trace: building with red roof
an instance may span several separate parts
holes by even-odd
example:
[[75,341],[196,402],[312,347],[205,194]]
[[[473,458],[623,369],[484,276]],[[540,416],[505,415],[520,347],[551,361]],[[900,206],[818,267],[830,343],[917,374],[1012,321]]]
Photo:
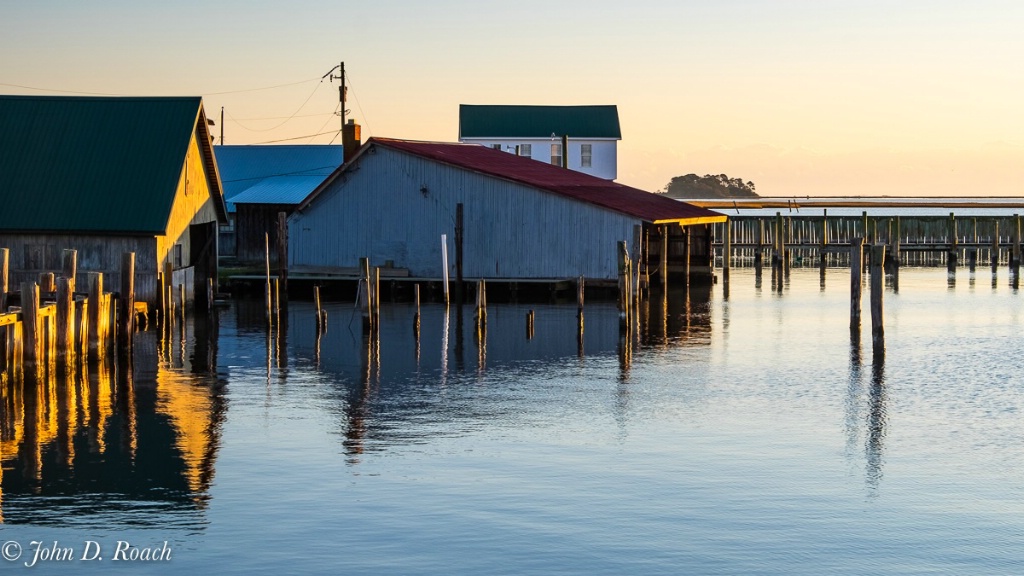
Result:
[[[374,265],[388,263],[414,277],[441,278],[443,274],[443,234],[448,252],[449,273],[453,278],[460,262],[464,279],[554,280],[580,277],[611,280],[618,277],[618,243],[626,242],[635,261],[650,265],[651,274],[659,274],[661,246],[668,246],[669,273],[686,271],[711,277],[711,224],[727,220],[722,214],[597,177],[478,145],[372,138],[303,201],[289,219],[289,260],[291,268],[353,269],[364,256]],[[462,214],[461,250],[456,246],[457,215]]]

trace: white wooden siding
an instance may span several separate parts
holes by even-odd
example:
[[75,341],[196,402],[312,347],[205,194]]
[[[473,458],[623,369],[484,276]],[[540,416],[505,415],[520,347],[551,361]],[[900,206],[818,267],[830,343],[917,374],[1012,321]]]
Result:
[[[612,181],[617,178],[617,141],[600,139],[569,139],[569,168],[581,172]],[[561,139],[512,139],[490,138],[462,138],[461,142],[479,144],[489,147],[500,145],[502,151],[515,154],[516,147],[525,144],[531,144],[531,151],[530,158],[550,164],[552,144],[561,144]],[[590,144],[592,148],[592,165],[588,169],[581,166],[581,144]]]

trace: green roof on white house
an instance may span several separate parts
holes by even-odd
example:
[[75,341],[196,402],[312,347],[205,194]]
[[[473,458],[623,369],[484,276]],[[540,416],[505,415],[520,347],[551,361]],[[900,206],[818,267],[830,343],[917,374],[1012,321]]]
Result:
[[495,105],[464,105],[460,106],[459,123],[459,138],[549,138],[553,136],[568,136],[573,138],[622,139],[616,105],[566,106]]

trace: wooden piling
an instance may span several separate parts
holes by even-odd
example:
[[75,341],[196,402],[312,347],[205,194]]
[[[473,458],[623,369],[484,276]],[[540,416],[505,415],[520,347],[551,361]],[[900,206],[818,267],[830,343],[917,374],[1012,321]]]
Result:
[[120,348],[130,353],[133,343],[134,328],[135,280],[135,260],[136,254],[132,252],[127,252],[122,254],[120,270],[120,297],[118,303],[118,326],[117,337]]
[[723,274],[727,275],[731,267],[732,239],[731,221],[728,220],[723,223],[724,232],[723,237]]
[[265,318],[267,331],[271,329],[272,321],[272,298],[270,272],[269,243],[269,233],[265,233]]
[[663,291],[667,291],[668,287],[668,265],[669,243],[669,224],[661,224],[661,230],[662,234],[661,239],[660,268],[660,273],[662,289]]
[[486,324],[486,317],[487,313],[486,306],[486,287],[485,280],[481,279],[477,281],[475,309],[478,327]]
[[1020,219],[1018,215],[1014,213],[1012,222],[1011,255],[1010,270],[1012,287],[1016,288],[1019,284],[1019,279],[1021,259],[1021,230]]
[[57,360],[59,364],[66,359],[74,358],[75,348],[75,335],[74,331],[75,317],[75,301],[74,294],[71,289],[72,280],[62,276],[57,281]]
[[995,277],[997,273],[1000,257],[999,221],[997,220],[993,222],[992,247],[990,257],[990,264],[993,277]]
[[54,273],[50,272],[44,272],[39,274],[38,279],[38,283],[41,296],[44,295],[49,295],[56,292],[56,279]]
[[870,274],[870,299],[873,349],[876,355],[884,352],[883,298],[884,288],[884,265],[885,249],[884,245],[876,244],[871,247],[872,251]]
[[968,252],[968,257],[969,273],[974,274],[976,270],[977,258],[977,248],[971,248]]
[[380,267],[374,267],[373,274],[372,304],[373,326],[375,330],[379,328],[380,301]]
[[278,263],[278,277],[281,283],[284,284],[284,288],[287,298],[288,258],[288,237],[287,216],[286,212],[280,211],[277,215],[277,241]]
[[861,276],[863,268],[862,262],[863,258],[863,238],[859,237],[855,237],[850,240],[851,293],[850,330],[859,330],[861,323],[861,301],[862,283]]
[[320,295],[319,285],[314,285],[314,302],[315,310],[316,330],[319,332],[322,328],[322,311]]
[[77,250],[73,249],[64,249],[62,253],[62,276],[68,279],[71,292],[75,292],[77,269]]
[[37,361],[44,360],[41,356],[42,350],[41,344],[42,332],[39,320],[40,294],[38,285],[34,282],[21,282],[22,337],[24,341],[24,366],[35,368]]
[[441,234],[442,254],[442,269],[443,291],[444,303],[447,308],[450,304],[449,289],[448,255],[447,240],[447,234]]
[[[629,326],[630,295],[629,284],[631,276],[631,266],[629,258],[627,243],[623,241],[618,243],[618,304],[620,323],[620,330]],[[665,274],[666,270],[661,270]]]
[[534,310],[531,309],[527,312],[526,317],[526,333],[528,341],[534,337]]
[[417,346],[417,359],[419,354],[420,323],[420,286],[418,283],[414,285],[414,296],[415,310],[413,328]]
[[579,276],[577,284],[577,338],[579,355],[582,356],[583,344],[584,318],[584,295],[585,291],[584,287],[585,281],[583,276]]
[[9,248],[0,248],[0,314],[7,312],[7,305],[9,281]]
[[688,290],[690,283],[691,256],[692,238],[692,227],[688,226],[682,226],[684,240],[683,263],[683,277],[684,285]]
[[165,261],[163,267],[163,284],[161,288],[163,301],[162,306],[162,314],[165,322],[169,324],[173,323],[174,306],[173,299],[173,267],[171,261]]
[[763,249],[765,233],[765,226],[763,218],[758,218],[757,222],[758,227],[754,257],[755,274],[760,277],[763,264]]
[[103,274],[99,272],[89,272],[87,277],[89,282],[88,291],[88,297],[89,303],[88,308],[89,324],[88,328],[89,348],[89,354],[91,359],[98,359],[100,354],[103,352],[102,309],[103,308],[101,300],[103,293]]
[[360,277],[359,286],[360,309],[361,307],[363,333],[366,334],[372,330],[372,299],[371,292],[369,263],[368,258],[359,258]]

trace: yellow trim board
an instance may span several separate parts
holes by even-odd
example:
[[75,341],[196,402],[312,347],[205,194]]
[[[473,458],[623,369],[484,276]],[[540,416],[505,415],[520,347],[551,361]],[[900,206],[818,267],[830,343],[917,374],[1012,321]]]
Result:
[[720,223],[728,221],[728,215],[722,215],[720,216],[713,216],[690,218],[655,220],[652,224],[668,224],[677,223],[683,226],[690,225],[694,225]]

